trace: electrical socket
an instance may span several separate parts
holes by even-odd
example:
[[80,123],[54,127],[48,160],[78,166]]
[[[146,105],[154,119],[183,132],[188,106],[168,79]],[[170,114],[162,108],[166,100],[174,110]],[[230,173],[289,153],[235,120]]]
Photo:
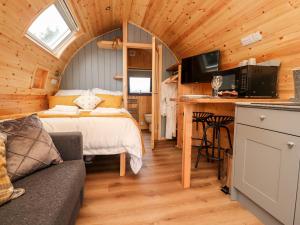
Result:
[[257,42],[261,40],[262,40],[262,35],[259,31],[254,33],[253,33],[241,39],[241,44],[244,46],[246,46]]

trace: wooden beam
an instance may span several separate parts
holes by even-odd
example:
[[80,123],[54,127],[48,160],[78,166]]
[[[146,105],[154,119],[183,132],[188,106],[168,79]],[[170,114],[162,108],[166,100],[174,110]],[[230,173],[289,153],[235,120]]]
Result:
[[126,153],[124,152],[125,153],[121,153],[120,156],[120,176],[122,177],[126,175]]
[[162,136],[161,129],[162,131],[161,110],[160,104],[161,94],[161,85],[160,85],[162,81],[162,77],[163,63],[162,56],[163,58],[163,50],[162,45],[159,45],[158,48],[158,55],[159,59],[158,66],[158,100],[157,108],[158,122],[158,140],[160,140],[165,139]]
[[128,43],[126,44],[127,48],[140,49],[152,49],[153,45],[152,44],[142,43]]
[[151,137],[151,146],[152,150],[154,149],[155,145],[155,128],[156,122],[155,109],[155,100],[157,92],[156,77],[156,40],[154,36],[152,38],[152,117],[151,130],[152,128]]
[[193,105],[191,104],[184,104],[184,108],[183,127],[183,139],[182,160],[182,184],[184,188],[190,188],[191,170],[191,159],[192,133],[192,123]]
[[[183,119],[183,111],[182,105],[179,101],[177,104],[177,146],[178,148],[182,148],[182,137]],[[182,88],[183,90],[183,85],[181,83],[181,72],[182,68],[180,64],[178,67],[178,83],[177,100],[183,93]]]
[[127,110],[128,104],[128,53],[127,49],[128,33],[128,23],[126,19],[124,22],[123,20],[123,100],[124,108],[126,108]]

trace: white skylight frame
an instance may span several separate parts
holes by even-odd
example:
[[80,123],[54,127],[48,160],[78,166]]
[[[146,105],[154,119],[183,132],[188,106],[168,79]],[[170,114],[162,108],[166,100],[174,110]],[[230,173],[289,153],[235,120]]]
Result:
[[[66,0],[57,0],[56,2],[52,4],[39,15],[33,22],[29,27],[27,30],[26,35],[28,37],[38,44],[39,45],[53,54],[56,55],[63,46],[65,46],[78,30],[78,27],[75,19],[72,15],[65,1]],[[68,32],[67,30],[59,36],[61,37],[54,42],[53,41],[53,46],[47,45],[48,44],[39,37],[30,31],[35,25],[36,22],[36,24],[40,23],[41,18],[45,18],[47,11],[48,9],[48,15],[50,10],[51,11],[53,12],[53,7],[55,7],[57,13],[58,11],[58,13],[60,17],[57,17],[56,20],[61,20],[60,27],[64,27],[66,29],[67,26]]]

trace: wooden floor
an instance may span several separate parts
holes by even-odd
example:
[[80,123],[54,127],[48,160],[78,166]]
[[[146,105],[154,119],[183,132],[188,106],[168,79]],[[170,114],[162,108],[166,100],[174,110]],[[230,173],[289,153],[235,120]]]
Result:
[[201,161],[200,168],[192,170],[192,188],[188,190],[183,190],[180,182],[181,166],[181,151],[176,149],[173,142],[160,143],[155,151],[149,150],[150,142],[149,134],[145,134],[145,143],[147,148],[147,152],[144,158],[144,164],[142,169],[138,175],[133,175],[128,165],[126,177],[119,177],[119,168],[118,157],[100,157],[96,158],[94,164],[87,167],[87,176],[85,188],[85,196],[84,203],[77,221],[77,225],[160,225],[165,224],[172,225],[176,224],[185,225],[214,225],[218,224],[227,225],[256,225],[261,224],[252,214],[243,208],[236,202],[231,201],[228,196],[224,195],[220,190],[220,184],[216,178],[216,172],[215,165]]

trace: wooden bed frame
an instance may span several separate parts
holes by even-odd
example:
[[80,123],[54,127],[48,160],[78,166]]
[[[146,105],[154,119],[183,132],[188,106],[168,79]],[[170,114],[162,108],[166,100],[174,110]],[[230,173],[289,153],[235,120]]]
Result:
[[125,153],[121,153],[120,156],[120,176],[122,177],[126,175],[126,153],[124,152]]

